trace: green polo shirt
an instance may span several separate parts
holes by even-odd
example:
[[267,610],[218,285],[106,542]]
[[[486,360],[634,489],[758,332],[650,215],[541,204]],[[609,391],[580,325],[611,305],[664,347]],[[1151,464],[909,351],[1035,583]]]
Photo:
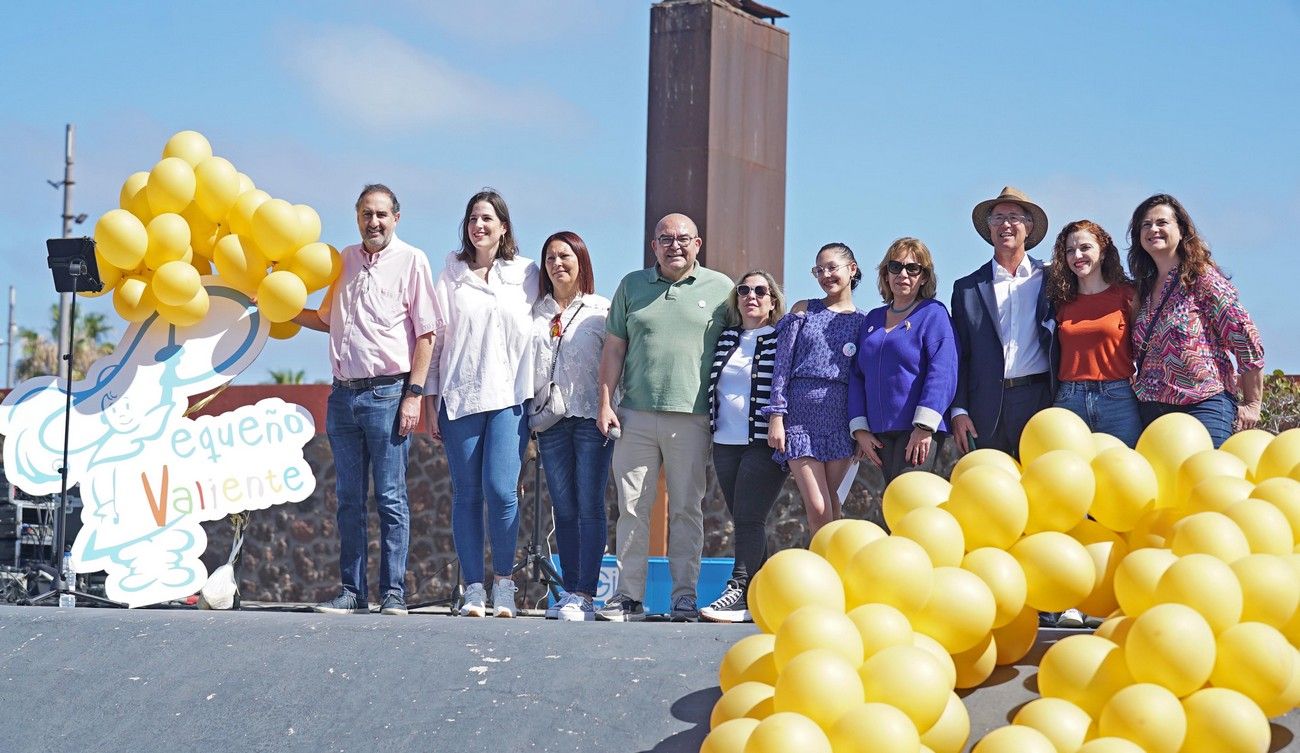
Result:
[[621,384],[623,394],[621,405],[632,410],[708,414],[707,391],[708,373],[717,339],[724,326],[726,302],[734,283],[724,275],[697,263],[693,270],[676,283],[660,276],[657,266],[633,272],[625,276],[617,288],[606,323],[607,332],[627,341]]

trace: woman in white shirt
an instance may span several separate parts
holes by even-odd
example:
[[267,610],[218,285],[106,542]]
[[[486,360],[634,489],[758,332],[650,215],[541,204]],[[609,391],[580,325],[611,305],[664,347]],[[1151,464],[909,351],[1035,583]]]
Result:
[[769,404],[778,338],[774,325],[784,313],[784,296],[772,275],[757,269],[744,275],[728,297],[728,327],[719,335],[709,379],[709,397],[713,434],[713,458],[716,475],[729,511],[734,517],[734,561],[732,577],[721,595],[699,613],[704,620],[718,622],[751,622],[747,603],[748,584],[767,557],[766,520],[788,474],[773,458],[768,442],[768,418],[761,410]]
[[492,597],[495,616],[514,617],[517,587],[511,578],[518,534],[518,479],[529,432],[523,403],[533,394],[531,311],[538,289],[538,268],[534,262],[519,255],[506,203],[498,193],[487,188],[470,198],[461,225],[461,249],[449,255],[435,286],[436,327],[433,360],[426,386],[432,404],[427,415],[437,415],[436,426],[430,425],[431,436],[444,442],[453,489],[452,522],[454,544],[466,586],[461,615],[482,617],[487,613],[484,579],[484,504],[486,500],[495,582]]
[[539,299],[534,308],[534,380],[537,390],[532,403],[533,428],[538,431],[538,444],[554,511],[556,540],[566,594],[557,605],[558,618],[568,621],[591,621],[594,617],[592,598],[596,591],[607,538],[605,494],[613,447],[595,425],[599,406],[597,374],[605,337],[605,322],[610,306],[609,300],[594,293],[594,278],[588,249],[577,233],[562,231],[549,236],[543,246],[543,273],[540,277]]

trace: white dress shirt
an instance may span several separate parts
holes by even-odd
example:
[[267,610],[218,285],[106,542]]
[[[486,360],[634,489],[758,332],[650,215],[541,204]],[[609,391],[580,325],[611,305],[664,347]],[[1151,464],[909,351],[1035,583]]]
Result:
[[1004,378],[1008,379],[1047,372],[1049,368],[1048,356],[1041,347],[1038,338],[1037,306],[1044,279],[1043,270],[1034,268],[1029,257],[1025,255],[1013,274],[1006,271],[996,260],[991,261],[994,293],[997,309],[998,328],[1001,337],[1004,359]]

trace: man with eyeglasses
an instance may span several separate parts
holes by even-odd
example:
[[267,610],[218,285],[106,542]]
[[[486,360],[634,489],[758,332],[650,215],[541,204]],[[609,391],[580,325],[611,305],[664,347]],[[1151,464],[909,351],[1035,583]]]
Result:
[[[619,573],[616,593],[596,615],[600,620],[619,621],[643,620],[651,517],[661,465],[665,473],[668,498],[668,557],[672,583],[671,617],[677,621],[697,618],[696,590],[703,544],[703,500],[711,441],[707,393],[709,361],[724,323],[726,302],[733,283],[724,275],[696,262],[703,242],[693,221],[683,214],[669,214],[658,222],[650,244],[657,264],[624,276],[612,300],[599,372],[600,409],[596,424],[605,435],[617,439],[611,464],[618,491],[620,513],[615,527]],[[613,394],[621,386],[622,397],[616,414]]]
[[1026,254],[1047,235],[1048,221],[1045,212],[1020,191],[1008,185],[997,197],[976,204],[971,218],[979,235],[994,247],[993,260],[954,283],[951,310],[960,356],[957,390],[951,409],[951,430],[962,454],[979,447],[998,449],[1017,457],[1021,432],[1031,416],[1052,404],[1058,355],[1054,347],[1054,317],[1045,292],[1043,262]]

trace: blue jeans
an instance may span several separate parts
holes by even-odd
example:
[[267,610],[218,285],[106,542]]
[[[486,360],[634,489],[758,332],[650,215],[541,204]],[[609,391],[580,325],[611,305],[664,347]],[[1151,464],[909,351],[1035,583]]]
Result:
[[484,503],[486,498],[488,518],[487,532],[491,542],[493,571],[498,577],[508,577],[513,569],[519,526],[517,486],[524,452],[528,438],[527,420],[522,405],[448,419],[444,405],[438,417],[452,482],[452,519],[453,539],[460,564],[462,579],[467,584],[484,582]]
[[1138,403],[1129,380],[1112,380],[1107,381],[1064,381],[1059,384],[1054,406],[1067,409],[1081,417],[1093,432],[1105,433],[1115,437],[1131,448],[1135,446],[1144,425],[1139,415]]
[[607,541],[607,525],[605,495],[614,445],[601,434],[592,418],[566,417],[538,436],[539,448],[555,518],[555,534],[565,591],[595,595],[598,584],[601,564]]
[[334,385],[328,400],[327,433],[335,462],[337,505],[337,524],[340,540],[340,569],[343,588],[364,600],[368,597],[366,569],[368,534],[366,510],[369,476],[373,478],[381,535],[380,586],[384,592],[403,595],[409,542],[409,512],[406,479],[409,439],[397,433],[397,420],[404,387],[402,382],[357,390]]
[[1205,426],[1213,442],[1213,446],[1216,450],[1230,437],[1234,430],[1237,412],[1237,402],[1225,392],[1222,392],[1205,400],[1187,405],[1180,405],[1156,402],[1140,402],[1139,409],[1144,427],[1163,415],[1173,412],[1182,412],[1193,416]]

